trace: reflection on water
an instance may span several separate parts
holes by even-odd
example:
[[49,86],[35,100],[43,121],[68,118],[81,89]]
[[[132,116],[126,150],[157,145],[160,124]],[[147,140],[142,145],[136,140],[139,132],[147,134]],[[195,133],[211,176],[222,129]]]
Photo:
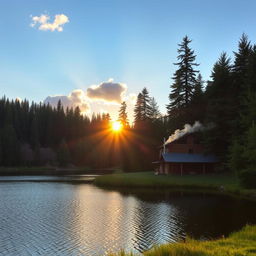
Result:
[[127,192],[106,191],[89,184],[74,184],[51,182],[47,183],[29,182],[5,182],[0,184],[0,255],[105,255],[111,251],[117,251],[122,248],[139,252],[149,249],[155,244],[180,240],[188,234],[197,238],[217,237],[223,234],[227,234],[234,230],[238,229],[248,222],[256,223],[256,208],[254,203],[222,197],[199,195],[183,195],[160,191],[140,191],[133,194]]

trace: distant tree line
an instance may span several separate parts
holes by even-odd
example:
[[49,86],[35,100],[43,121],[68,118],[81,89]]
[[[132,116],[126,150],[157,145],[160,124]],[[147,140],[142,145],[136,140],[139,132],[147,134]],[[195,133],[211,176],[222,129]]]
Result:
[[190,46],[191,41],[186,35],[179,45],[177,60],[174,64],[177,68],[173,75],[173,82],[170,87],[169,101],[166,115],[161,114],[156,100],[150,96],[148,89],[144,87],[137,97],[134,112],[134,123],[130,124],[128,119],[126,102],[122,102],[119,111],[119,121],[123,123],[124,131],[119,134],[114,134],[110,129],[111,117],[107,114],[94,114],[91,119],[81,114],[79,108],[70,108],[64,109],[60,101],[55,109],[49,105],[32,103],[31,105],[26,101],[11,101],[5,97],[0,100],[0,165],[5,166],[34,165],[56,165],[65,166],[72,164],[77,166],[104,167],[120,166],[125,170],[147,170],[152,167],[151,162],[158,158],[159,148],[163,141],[163,137],[168,137],[177,129],[183,127],[185,123],[192,124],[197,120],[206,125],[212,124],[212,129],[206,130],[202,135],[207,150],[217,155],[222,162],[221,169],[232,171],[241,176],[245,174],[251,177],[256,174],[256,125],[256,46],[250,42],[244,33],[238,43],[238,48],[234,55],[234,61],[224,52],[220,56],[213,67],[210,81],[204,81],[200,73],[195,53]]
[[[43,104],[29,103],[28,101],[10,100],[4,97],[0,101],[0,166],[59,166],[63,167],[74,166],[85,166],[93,168],[98,168],[121,167],[125,170],[129,170],[150,169],[152,160],[156,157],[156,150],[155,146],[158,145],[158,141],[153,134],[150,139],[145,138],[143,133],[135,132],[138,127],[142,128],[141,124],[136,123],[136,128],[129,125],[126,102],[122,102],[119,113],[119,120],[123,125],[123,131],[120,133],[114,133],[111,128],[111,118],[109,114],[93,114],[91,118],[81,114],[79,107],[64,109],[60,100],[56,108],[49,105]],[[142,115],[144,121],[148,120],[147,124],[143,124],[143,129],[153,132],[153,119],[158,123],[157,119],[160,115],[156,102],[148,96],[143,106],[146,113]],[[149,94],[145,88],[142,93]],[[149,108],[152,109],[149,113]]]

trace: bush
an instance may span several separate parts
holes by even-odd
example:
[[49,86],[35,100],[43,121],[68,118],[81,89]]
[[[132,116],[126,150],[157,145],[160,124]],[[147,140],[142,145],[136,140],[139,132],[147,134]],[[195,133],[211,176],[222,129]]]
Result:
[[240,181],[243,187],[244,186],[246,188],[254,189],[252,188],[256,189],[256,171],[254,170],[247,170],[242,172],[241,172],[239,176]]

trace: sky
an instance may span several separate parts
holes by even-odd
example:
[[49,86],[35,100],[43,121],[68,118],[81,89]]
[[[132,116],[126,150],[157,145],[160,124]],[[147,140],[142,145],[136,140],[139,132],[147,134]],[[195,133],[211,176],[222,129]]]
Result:
[[191,46],[195,51],[199,68],[204,80],[210,79],[211,71],[221,52],[225,51],[232,57],[232,53],[237,50],[238,41],[244,31],[252,42],[256,44],[256,1],[252,0],[228,1],[192,0],[87,0],[38,1],[34,0],[0,0],[0,96],[5,95],[10,98],[18,98],[38,102],[48,102],[54,106],[60,98],[66,106],[79,106],[84,113],[90,114],[94,112],[110,112],[112,119],[116,118],[121,101],[127,101],[129,116],[132,120],[132,112],[136,96],[143,88],[147,87],[151,96],[155,97],[160,107],[161,112],[165,113],[170,91],[171,78],[176,68],[173,64],[176,60],[178,44],[186,34],[192,41]]

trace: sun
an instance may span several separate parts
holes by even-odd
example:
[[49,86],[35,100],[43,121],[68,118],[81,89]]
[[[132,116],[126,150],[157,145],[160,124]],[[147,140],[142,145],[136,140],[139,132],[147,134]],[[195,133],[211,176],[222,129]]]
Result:
[[120,132],[122,130],[123,126],[121,122],[119,121],[114,121],[112,124],[112,131],[116,132]]

